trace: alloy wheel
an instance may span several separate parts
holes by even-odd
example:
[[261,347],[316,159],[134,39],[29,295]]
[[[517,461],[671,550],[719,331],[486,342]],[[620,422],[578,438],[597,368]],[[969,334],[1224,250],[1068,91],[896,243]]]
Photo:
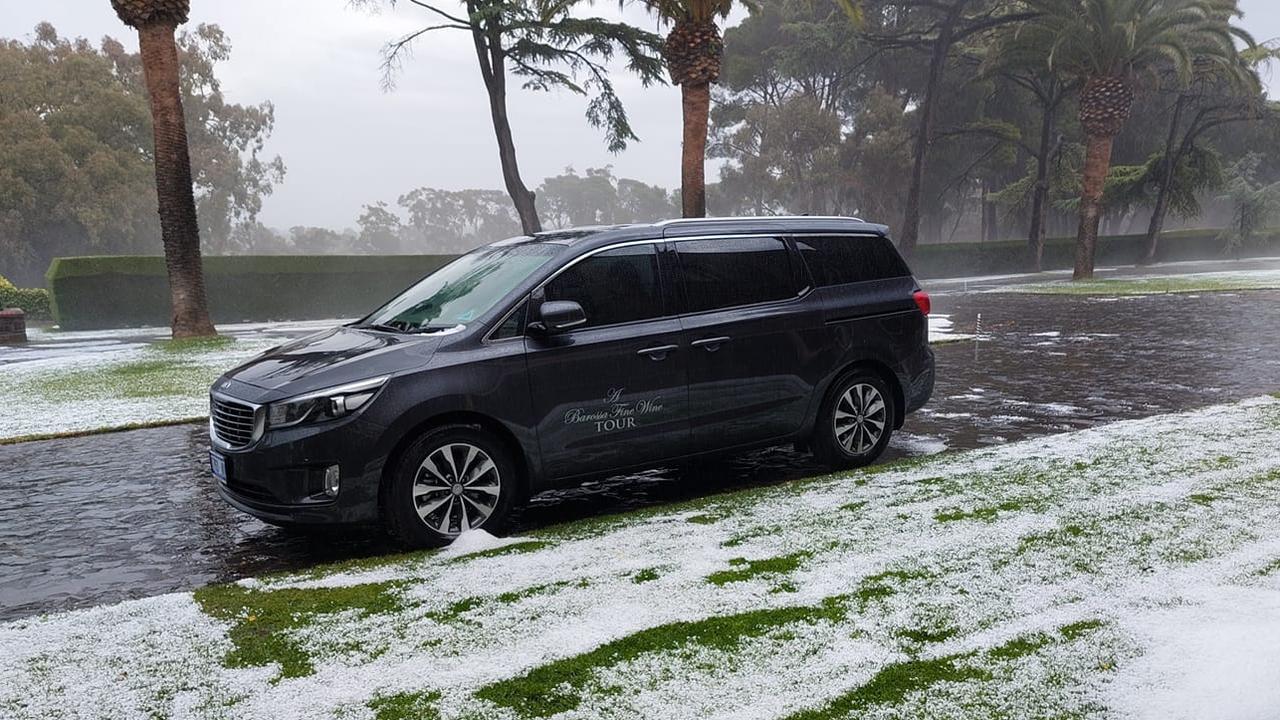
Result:
[[837,442],[849,453],[855,455],[862,455],[871,451],[876,447],[884,433],[887,420],[887,411],[885,401],[879,390],[868,383],[856,383],[847,389],[836,404],[833,419],[833,428]]
[[477,446],[467,443],[450,443],[439,447],[429,453],[418,468],[412,491],[413,501],[418,515],[424,523],[434,531],[443,535],[455,535],[467,530],[479,527],[488,519],[497,506],[501,492],[501,479],[497,466],[489,454]]

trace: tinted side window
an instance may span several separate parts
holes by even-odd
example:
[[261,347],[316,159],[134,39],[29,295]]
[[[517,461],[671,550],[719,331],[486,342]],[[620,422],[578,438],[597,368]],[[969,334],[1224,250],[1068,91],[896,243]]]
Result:
[[489,339],[498,340],[519,337],[524,335],[527,312],[528,301],[526,300],[519,305],[493,332]]
[[564,300],[578,302],[583,308],[587,320],[586,328],[648,319],[662,316],[664,312],[659,280],[657,255],[654,246],[646,244],[623,247],[598,253],[576,263],[557,276],[544,287],[546,300]]
[[834,285],[908,276],[910,272],[888,239],[880,236],[800,236],[795,238],[796,245],[819,286]]
[[676,242],[689,313],[793,298],[798,291],[791,265],[791,254],[782,240],[775,238],[724,238]]

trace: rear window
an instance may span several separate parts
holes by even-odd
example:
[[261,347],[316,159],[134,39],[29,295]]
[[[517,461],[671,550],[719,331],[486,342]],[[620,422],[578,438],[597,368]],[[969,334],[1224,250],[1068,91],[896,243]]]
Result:
[[782,239],[769,237],[748,237],[676,242],[689,312],[699,312],[786,299],[796,296],[797,290],[791,263],[791,254]]
[[811,272],[817,285],[822,286],[836,285],[909,276],[910,271],[887,238],[880,236],[801,236],[795,238],[795,243]]

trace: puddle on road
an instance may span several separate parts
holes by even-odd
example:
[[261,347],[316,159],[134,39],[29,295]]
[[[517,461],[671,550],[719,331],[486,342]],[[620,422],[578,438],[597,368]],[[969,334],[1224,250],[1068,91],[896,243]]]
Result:
[[[937,312],[949,313],[956,332],[971,333],[981,312],[981,339],[937,346],[938,383],[930,405],[911,417],[888,457],[981,446],[1228,401],[1280,389],[1280,291],[1262,291],[1245,295],[1149,296],[1117,303],[1083,297],[973,294],[935,296]],[[322,538],[291,535],[234,511],[215,496],[206,467],[206,428],[189,425],[0,447],[0,620],[189,588],[271,571],[299,569],[330,560],[383,553],[393,549],[378,533],[353,531]],[[775,483],[821,472],[807,456],[787,448],[774,448],[680,472],[657,470],[539,495],[517,518],[516,531],[754,485]]]

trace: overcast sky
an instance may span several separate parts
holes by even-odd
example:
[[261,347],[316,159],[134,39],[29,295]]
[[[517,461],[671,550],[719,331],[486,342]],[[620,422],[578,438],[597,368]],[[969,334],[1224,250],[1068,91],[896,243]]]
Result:
[[[255,103],[270,99],[276,106],[276,127],[267,149],[282,156],[289,170],[285,180],[266,201],[260,220],[281,229],[301,224],[340,228],[353,226],[363,204],[379,200],[393,203],[398,195],[418,186],[503,188],[484,90],[468,35],[455,31],[439,31],[420,41],[391,92],[381,90],[381,49],[387,41],[424,25],[430,18],[409,2],[376,14],[348,9],[346,0],[193,0],[191,23],[215,22],[226,31],[233,45],[232,58],[218,69],[225,94],[230,102]],[[612,163],[616,174],[671,188],[678,185],[680,132],[679,90],[669,86],[643,87],[628,73],[616,72],[613,79],[641,141],[616,156],[605,149],[601,134],[584,120],[585,100],[566,91],[550,94],[510,88],[509,105],[522,174],[530,187],[571,165],[579,171]],[[136,48],[136,37],[116,17],[107,0],[43,0],[39,2],[0,2],[0,34],[30,39],[34,25],[43,20],[51,21],[62,35],[83,36],[95,41],[109,34]],[[1280,4],[1275,0],[1243,0],[1244,26],[1261,41],[1280,37]],[[629,20],[648,29],[659,30],[641,10],[632,8],[625,13]],[[617,16],[616,2],[597,3],[599,14]]]

